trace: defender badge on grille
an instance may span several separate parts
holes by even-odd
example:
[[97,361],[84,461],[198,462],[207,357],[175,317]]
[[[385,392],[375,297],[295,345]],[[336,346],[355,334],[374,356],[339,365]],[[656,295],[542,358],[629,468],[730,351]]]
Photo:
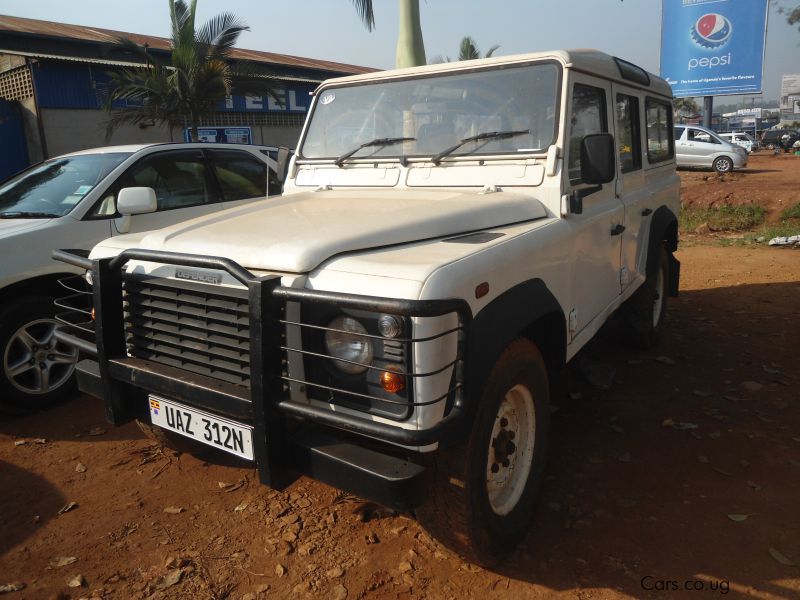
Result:
[[222,278],[221,274],[185,269],[175,269],[175,278],[205,283],[208,283],[217,285],[222,283]]

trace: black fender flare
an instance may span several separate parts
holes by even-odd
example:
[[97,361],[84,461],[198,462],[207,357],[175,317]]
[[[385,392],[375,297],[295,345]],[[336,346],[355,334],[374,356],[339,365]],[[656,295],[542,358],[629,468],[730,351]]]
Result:
[[558,301],[541,278],[521,282],[498,296],[477,313],[469,326],[467,340],[465,417],[459,427],[453,432],[458,439],[463,440],[469,435],[485,383],[500,354],[517,337],[530,337],[539,344],[541,353],[549,367],[557,370],[563,367],[566,361],[566,323],[563,311]]
[[646,273],[648,277],[652,276],[658,268],[661,244],[665,243],[669,253],[670,271],[670,280],[668,284],[668,291],[670,296],[677,296],[678,292],[680,273],[680,262],[672,255],[678,249],[678,219],[674,212],[663,204],[654,212],[650,222],[646,268]]

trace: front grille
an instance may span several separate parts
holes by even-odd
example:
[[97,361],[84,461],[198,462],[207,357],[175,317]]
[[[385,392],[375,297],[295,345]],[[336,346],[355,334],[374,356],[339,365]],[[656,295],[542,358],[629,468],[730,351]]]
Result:
[[246,387],[250,387],[250,332],[247,290],[230,288],[157,278],[128,277],[123,278],[123,290],[127,349],[130,356],[150,360]]

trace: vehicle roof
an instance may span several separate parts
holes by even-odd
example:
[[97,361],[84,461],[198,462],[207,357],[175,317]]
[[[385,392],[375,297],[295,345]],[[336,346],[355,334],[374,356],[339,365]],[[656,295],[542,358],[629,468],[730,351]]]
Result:
[[76,156],[94,154],[117,153],[127,153],[131,154],[146,149],[156,147],[163,147],[167,149],[202,148],[231,148],[249,150],[257,149],[261,150],[278,151],[277,147],[261,145],[247,144],[235,144],[204,142],[191,142],[187,143],[157,143],[108,146],[86,149],[65,154],[60,156]]
[[644,87],[660,95],[672,97],[672,87],[662,78],[648,71],[650,86],[644,86],[622,78],[613,56],[595,49],[568,49],[488,58],[466,61],[449,62],[423,66],[375,72],[326,80],[321,86],[368,82],[389,79],[450,72],[488,66],[521,63],[539,60],[556,60],[568,68],[594,74],[636,87]]
[[680,127],[684,128],[689,127],[696,129],[719,136],[720,134],[713,130],[700,125],[690,124],[675,124],[674,126],[675,128]]

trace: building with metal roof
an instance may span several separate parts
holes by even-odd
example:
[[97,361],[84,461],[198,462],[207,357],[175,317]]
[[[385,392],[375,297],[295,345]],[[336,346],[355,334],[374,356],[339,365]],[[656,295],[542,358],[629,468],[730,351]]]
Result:
[[[104,89],[110,79],[109,72],[118,69],[145,65],[140,57],[114,49],[114,44],[121,38],[127,38],[146,48],[152,56],[168,58],[171,44],[166,38],[91,27],[0,15],[0,99],[15,103],[26,139],[29,162],[85,148],[114,144],[184,141],[185,130],[165,126],[123,126],[106,140],[107,113],[102,109]],[[375,69],[353,65],[275,53],[235,48],[230,55],[234,62],[256,64],[270,72],[269,77],[276,79],[276,90],[281,102],[269,97],[230,97],[223,103],[201,133],[208,141],[248,141],[259,144],[295,146],[310,100],[309,93],[325,78],[368,73]]]

